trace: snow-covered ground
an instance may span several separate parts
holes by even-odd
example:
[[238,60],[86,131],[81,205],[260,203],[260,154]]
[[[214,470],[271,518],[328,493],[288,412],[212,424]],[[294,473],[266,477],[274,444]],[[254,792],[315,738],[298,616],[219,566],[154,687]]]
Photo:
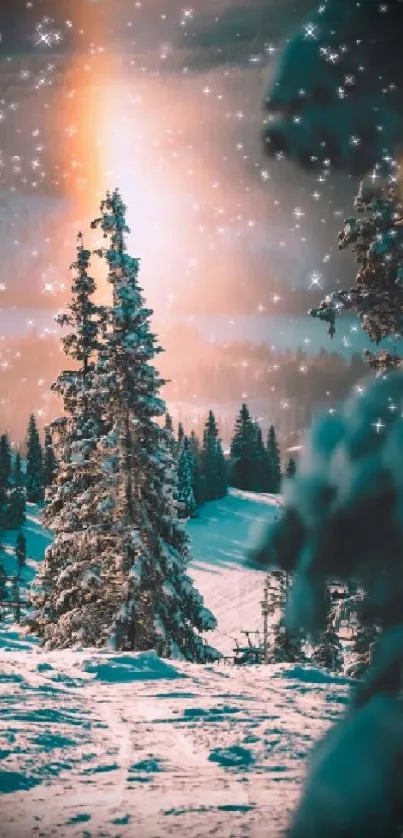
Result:
[[[15,626],[5,626],[0,634],[0,787],[0,838],[31,836],[79,838],[159,838],[178,834],[184,838],[273,838],[283,833],[289,812],[298,796],[306,756],[317,738],[341,712],[348,695],[347,679],[331,677],[309,666],[232,667],[223,663],[205,667],[179,662],[167,663],[151,655],[113,655],[96,652],[41,652],[35,644],[21,638]],[[249,526],[261,517],[276,514],[278,499],[233,491],[227,499],[207,505],[199,519],[189,523],[195,559],[191,570],[208,605],[218,617],[218,629],[210,640],[227,655],[243,629],[259,628],[263,577],[243,566]],[[35,520],[35,510],[31,507],[26,529],[30,559],[26,574],[31,575],[49,539]]]

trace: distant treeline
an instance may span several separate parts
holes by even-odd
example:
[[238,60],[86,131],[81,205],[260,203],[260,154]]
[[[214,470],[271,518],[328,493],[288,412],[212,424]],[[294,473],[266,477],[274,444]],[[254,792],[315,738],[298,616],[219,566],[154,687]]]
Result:
[[[306,427],[316,407],[326,405],[331,409],[365,373],[366,368],[359,354],[353,354],[349,360],[323,349],[316,355],[309,355],[302,350],[278,352],[263,344],[258,345],[240,340],[225,344],[212,345],[202,341],[193,327],[179,326],[160,336],[166,351],[159,356],[158,363],[162,376],[169,380],[164,389],[164,397],[170,406],[179,403],[193,405],[192,421],[196,412],[202,413],[213,403],[220,419],[219,406],[234,402],[238,405],[241,401],[264,400],[270,402],[270,422],[274,422],[282,439]],[[0,424],[4,429],[12,428],[14,441],[24,441],[26,429],[26,416],[34,411],[40,428],[60,411],[60,403],[50,389],[63,364],[59,336],[39,337],[34,331],[22,338],[2,341],[0,345]],[[224,422],[223,441],[230,442]],[[235,415],[228,420],[232,430]],[[194,421],[196,433],[201,430]]]

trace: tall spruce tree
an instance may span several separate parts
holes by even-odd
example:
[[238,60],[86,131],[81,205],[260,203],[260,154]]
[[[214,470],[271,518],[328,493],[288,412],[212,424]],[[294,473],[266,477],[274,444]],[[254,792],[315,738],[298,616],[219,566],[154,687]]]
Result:
[[172,417],[168,411],[166,411],[165,414],[165,421],[164,426],[167,431],[173,435],[174,433]]
[[193,464],[189,446],[189,440],[185,435],[180,448],[177,468],[178,472],[177,497],[178,505],[178,517],[184,519],[197,517],[197,507],[194,496],[193,489]]
[[11,449],[8,437],[6,433],[3,433],[0,438],[0,491],[5,496],[10,486],[10,480],[12,472],[12,462]]
[[11,450],[7,434],[3,433],[0,438],[0,528],[6,528],[7,508],[10,485],[11,469]]
[[57,466],[57,462],[54,451],[51,432],[49,428],[45,428],[44,451],[44,485],[46,490],[52,485],[56,472]]
[[219,499],[225,496],[227,492],[227,484],[226,465],[218,428],[214,414],[210,409],[205,425],[203,436],[203,442],[201,450],[200,458],[202,481],[202,497],[205,502]]
[[138,282],[139,260],[127,255],[125,237],[129,230],[126,223],[126,210],[118,191],[108,195],[101,205],[101,216],[93,222],[92,227],[100,227],[109,244],[97,253],[106,259],[113,300],[109,315],[110,328],[100,354],[98,375],[100,388],[108,388],[106,410],[111,418],[111,431],[105,439],[109,480],[105,482],[104,501],[114,504],[115,512],[110,532],[112,543],[105,555],[115,563],[115,575],[121,579],[119,608],[109,629],[109,635],[115,648],[143,650],[155,648],[160,655],[169,657],[177,655],[199,662],[218,657],[218,653],[205,643],[201,633],[215,627],[216,621],[207,609],[186,572],[190,554],[190,544],[184,528],[178,519],[170,475],[175,468],[167,434],[155,420],[166,412],[166,406],[158,394],[163,383],[152,361],[161,350],[150,327],[151,310],[145,307],[143,294]]
[[195,431],[192,431],[189,439],[189,452],[191,457],[192,473],[192,488],[196,506],[197,508],[202,504],[203,500],[202,474],[201,469],[201,450],[200,443]]
[[43,632],[49,646],[68,646],[74,643],[140,651],[152,649],[168,657],[179,655],[190,660],[204,661],[218,658],[219,654],[205,643],[201,633],[216,626],[214,616],[207,610],[186,571],[189,558],[189,540],[177,517],[172,476],[177,468],[171,450],[171,433],[154,421],[165,413],[167,407],[158,395],[162,382],[152,362],[160,350],[150,329],[151,311],[146,308],[138,279],[139,262],[126,253],[126,210],[116,190],[101,203],[101,215],[90,226],[101,229],[108,246],[94,251],[107,265],[113,304],[104,311],[105,329],[91,380],[92,394],[96,404],[103,404],[103,432],[92,458],[100,472],[95,494],[92,519],[88,519],[86,533],[86,562],[66,563],[50,588]]
[[13,483],[16,488],[22,488],[24,485],[24,474],[22,468],[21,455],[18,450],[15,455],[14,461],[12,469],[12,475]]
[[85,248],[81,232],[77,237],[76,259],[69,268],[73,275],[71,301],[66,312],[58,316],[59,325],[68,329],[61,339],[65,355],[74,362],[75,367],[62,372],[51,387],[63,401],[65,415],[54,420],[49,427],[58,462],[55,478],[49,490],[43,517],[46,525],[53,533],[54,537],[32,586],[31,599],[35,609],[30,620],[31,631],[39,635],[46,647],[66,647],[86,641],[87,633],[83,627],[83,613],[86,609],[89,628],[96,612],[105,585],[104,568],[101,554],[101,544],[107,525],[98,508],[97,492],[104,475],[95,455],[96,448],[105,424],[103,396],[95,392],[93,384],[95,362],[99,351],[102,331],[107,325],[104,308],[96,306],[93,300],[96,281],[89,275],[91,252]]
[[270,492],[270,487],[272,482],[271,471],[271,460],[264,444],[262,431],[257,421],[255,424],[256,439],[255,462],[255,486],[254,491],[263,493]]
[[21,485],[16,485],[15,477],[13,471],[13,458],[11,452],[11,447],[7,435],[4,433],[0,439],[0,527],[6,530],[15,529],[22,525],[25,519],[25,495]]
[[236,421],[230,448],[231,465],[230,470],[230,484],[235,488],[247,491],[259,491],[261,483],[262,453],[259,447],[259,440],[255,424],[250,415],[247,405],[243,403]]
[[26,496],[28,502],[39,503],[43,501],[44,497],[43,457],[43,453],[39,435],[34,414],[31,414],[28,425],[27,448],[26,483]]
[[10,491],[8,515],[10,529],[15,529],[21,527],[25,520],[26,514],[26,497],[24,485],[25,479],[22,469],[21,455],[18,450],[12,460],[12,475],[11,479],[12,487]]
[[181,451],[184,441],[185,435],[183,425],[180,421],[178,427],[177,448],[178,458],[180,455]]
[[269,428],[267,440],[267,447],[270,463],[270,485],[269,492],[276,494],[280,493],[281,485],[281,458],[275,430],[273,424]]

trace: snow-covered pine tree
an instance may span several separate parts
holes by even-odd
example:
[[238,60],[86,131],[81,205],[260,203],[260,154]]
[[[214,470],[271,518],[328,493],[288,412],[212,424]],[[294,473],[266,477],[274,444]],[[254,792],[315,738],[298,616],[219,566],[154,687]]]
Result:
[[[63,371],[51,387],[63,400],[64,416],[54,420],[49,427],[58,462],[58,468],[53,482],[48,491],[47,502],[43,515],[45,525],[54,533],[53,542],[48,548],[32,587],[31,600],[35,610],[27,619],[30,629],[41,637],[43,643],[47,648],[68,647],[77,643],[91,645],[98,622],[106,617],[104,613],[107,583],[114,571],[106,566],[102,559],[102,541],[107,539],[108,523],[97,510],[98,487],[104,476],[95,456],[95,450],[101,434],[105,429],[104,407],[101,394],[95,392],[93,386],[94,365],[100,346],[100,334],[105,325],[104,310],[93,303],[95,281],[89,274],[91,252],[85,249],[81,232],[77,238],[76,261],[69,267],[73,274],[71,301],[66,312],[57,317],[57,322],[68,330],[61,339],[65,355],[74,362],[75,368]],[[109,621],[113,614],[113,603],[109,607]]]
[[[158,394],[163,383],[152,361],[161,350],[150,328],[151,309],[146,308],[138,280],[139,260],[128,256],[126,248],[126,209],[117,189],[101,203],[101,214],[90,226],[101,229],[108,246],[95,252],[106,261],[112,294],[112,305],[107,314],[107,327],[96,370],[95,385],[102,394],[109,430],[99,445],[100,462],[105,476],[98,488],[98,506],[108,518],[108,540],[102,546],[102,559],[113,572],[107,602],[113,605],[114,617],[95,622],[93,643],[100,646],[108,640],[112,648],[136,650],[156,649],[159,654],[168,657],[179,655],[189,660],[202,662],[218,658],[220,654],[205,643],[202,633],[215,627],[216,621],[204,604],[186,571],[190,556],[188,536],[177,516],[173,487],[176,465],[171,449],[171,431],[160,427],[156,419],[166,413],[166,405]],[[81,619],[88,619],[84,612]]]
[[258,442],[255,424],[250,415],[247,405],[243,403],[235,422],[235,426],[230,448],[231,467],[230,472],[230,484],[235,488],[248,491],[258,491],[260,479],[259,475],[260,469]]
[[203,442],[201,450],[200,459],[202,479],[202,493],[203,501],[207,502],[221,498],[225,496],[227,492],[227,488],[226,465],[221,442],[219,438],[219,431],[214,414],[210,409],[205,425],[203,436]]
[[267,440],[267,448],[270,464],[270,487],[268,491],[275,494],[279,494],[281,487],[281,458],[275,430],[273,424],[269,428]]
[[[394,163],[394,169],[387,179],[381,177],[377,166],[368,182],[362,181],[354,206],[358,214],[344,220],[344,229],[339,234],[339,249],[352,248],[358,268],[355,287],[334,292],[325,298],[318,307],[311,309],[311,315],[329,323],[329,333],[332,338],[335,333],[335,322],[337,313],[344,309],[355,311],[361,320],[363,329],[377,346],[386,337],[403,338],[403,202],[401,184],[401,167]],[[394,352],[383,350],[374,354],[366,350],[364,356],[369,366],[381,372],[401,365],[401,358]]]
[[52,437],[49,428],[45,428],[44,451],[44,484],[46,490],[52,485],[56,473],[57,463],[53,447]]
[[189,446],[189,440],[185,435],[180,447],[177,468],[178,477],[177,488],[178,517],[184,519],[197,517],[197,507],[194,496],[193,489],[193,464]]
[[196,507],[198,507],[203,503],[202,490],[201,456],[200,443],[195,431],[192,431],[189,439],[189,452],[191,456],[192,472],[192,484],[193,494],[195,499]]
[[26,489],[26,497],[28,502],[39,503],[43,501],[44,495],[43,462],[43,453],[39,435],[34,414],[31,414],[29,419],[27,441]]
[[20,530],[17,536],[15,550],[15,555],[19,572],[19,574],[26,563],[26,539],[22,530]]

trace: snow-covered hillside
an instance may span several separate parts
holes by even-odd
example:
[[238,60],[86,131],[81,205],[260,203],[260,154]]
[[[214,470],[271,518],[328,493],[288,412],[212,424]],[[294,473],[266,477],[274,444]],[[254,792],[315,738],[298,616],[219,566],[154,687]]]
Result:
[[[151,655],[111,655],[98,652],[41,652],[35,644],[19,638],[18,630],[11,626],[0,634],[0,746],[1,838],[21,838],[26,835],[62,838],[127,838],[155,838],[179,834],[185,838],[203,838],[212,835],[222,838],[271,838],[282,833],[304,772],[304,760],[317,736],[340,714],[347,697],[348,683],[307,666],[234,667],[223,664],[203,667],[180,662],[166,663]],[[260,628],[261,575],[242,566],[250,525],[264,516],[277,514],[278,499],[231,491],[229,498],[206,505],[199,520],[189,522],[195,558],[191,573],[219,621],[211,640],[225,653],[229,653],[240,628]],[[32,507],[26,527],[31,573],[49,538],[39,527]]]

